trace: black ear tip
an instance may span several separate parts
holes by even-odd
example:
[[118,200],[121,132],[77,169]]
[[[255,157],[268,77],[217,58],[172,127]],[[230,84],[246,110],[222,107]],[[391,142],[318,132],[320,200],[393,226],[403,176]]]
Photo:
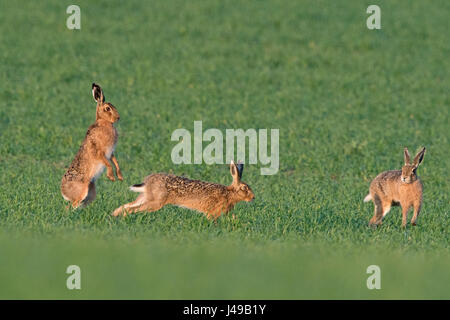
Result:
[[240,178],[242,175],[242,173],[244,165],[243,163],[239,163],[236,165],[238,172]]

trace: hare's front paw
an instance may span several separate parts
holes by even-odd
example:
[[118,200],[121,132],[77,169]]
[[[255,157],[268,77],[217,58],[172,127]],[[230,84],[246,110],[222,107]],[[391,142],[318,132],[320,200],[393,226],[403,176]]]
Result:
[[115,178],[113,174],[107,174],[107,178],[112,181],[115,181]]
[[123,181],[123,176],[119,170],[117,173],[118,180],[119,179],[121,181]]

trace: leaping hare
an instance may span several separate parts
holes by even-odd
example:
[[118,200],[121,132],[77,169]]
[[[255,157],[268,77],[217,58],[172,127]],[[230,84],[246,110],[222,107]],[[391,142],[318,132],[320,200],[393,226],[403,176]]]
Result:
[[197,180],[193,180],[186,178],[164,173],[152,174],[146,177],[143,183],[131,186],[130,190],[141,193],[135,201],[121,206],[114,211],[112,215],[115,216],[144,211],[155,211],[160,209],[167,204],[171,204],[198,211],[203,213],[210,219],[216,220],[222,213],[228,213],[239,201],[252,201],[255,197],[253,192],[249,186],[241,180],[243,168],[243,164],[236,165],[232,160],[230,167],[230,171],[233,178],[232,184],[228,186]]
[[375,212],[368,225],[378,225],[382,223],[382,219],[389,211],[391,207],[400,205],[402,209],[402,227],[405,227],[407,223],[407,213],[410,207],[414,207],[414,214],[411,221],[411,225],[415,225],[421,208],[422,202],[423,187],[421,182],[417,175],[416,170],[423,160],[425,152],[425,147],[415,156],[412,165],[410,161],[410,155],[407,148],[404,149],[404,164],[401,170],[387,171],[380,174],[370,183],[370,193],[365,197],[364,202],[373,201],[375,208]]
[[94,99],[97,103],[96,112],[96,121],[88,129],[85,138],[69,168],[62,178],[61,187],[61,192],[64,199],[71,202],[74,209],[82,205],[86,205],[95,199],[96,194],[95,185],[95,181],[101,174],[106,166],[107,170],[107,176],[111,181],[115,181],[113,170],[109,160],[115,164],[118,180],[124,180],[117,161],[114,152],[118,137],[118,133],[113,124],[120,119],[119,113],[111,103],[106,103],[102,88],[93,82],[92,87],[92,92]]

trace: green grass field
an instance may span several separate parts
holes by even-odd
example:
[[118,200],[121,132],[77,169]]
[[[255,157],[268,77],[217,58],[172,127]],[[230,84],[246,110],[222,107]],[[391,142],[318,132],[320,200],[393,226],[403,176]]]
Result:
[[[366,25],[368,1],[146,1],[76,1],[81,9],[81,30],[68,30],[66,25],[68,1],[0,1],[0,299],[413,299],[450,299],[449,204],[449,127],[450,47],[448,21],[450,10],[449,1],[376,1],[381,8],[382,30],[368,30]],[[157,212],[114,219],[109,214],[117,207],[136,198],[127,188],[152,172],[168,172],[229,185],[231,179],[227,165],[173,165],[170,155],[175,144],[169,137],[177,127],[193,131],[194,120],[203,120],[203,129],[280,129],[280,170],[275,176],[261,176],[260,165],[246,165],[243,178],[255,192],[256,202],[238,204],[233,212],[237,218],[221,217],[215,225],[201,215],[185,209],[168,206]],[[117,126],[120,136],[115,153],[124,173],[124,182],[110,182],[104,173],[97,182],[97,200],[82,211],[67,211],[59,189],[61,178],[76,153],[89,125],[95,120],[95,104],[91,95],[91,82],[102,84],[107,100],[116,106],[122,118]],[[418,173],[424,184],[424,203],[417,227],[401,228],[401,209],[393,208],[381,227],[372,230],[367,224],[373,213],[373,204],[362,203],[372,179],[382,171],[401,168],[404,145],[414,152],[424,145],[428,149]],[[66,289],[66,267],[73,264],[81,266],[82,290]],[[366,268],[373,264],[381,266],[381,290],[366,289]]]

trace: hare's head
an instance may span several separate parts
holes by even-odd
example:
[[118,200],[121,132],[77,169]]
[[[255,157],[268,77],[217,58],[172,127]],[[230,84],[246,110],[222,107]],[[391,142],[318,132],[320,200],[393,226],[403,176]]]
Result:
[[94,83],[92,85],[92,91],[93,97],[97,104],[96,118],[97,120],[101,119],[113,123],[119,120],[120,118],[119,114],[116,108],[110,103],[105,102],[105,97],[102,90],[100,86]]
[[416,171],[418,166],[420,165],[423,160],[426,148],[424,146],[415,156],[412,165],[410,159],[410,155],[407,148],[404,149],[404,164],[402,168],[401,182],[405,183],[411,183],[417,180],[417,175]]
[[231,160],[230,168],[230,172],[233,178],[233,182],[230,187],[234,192],[240,201],[247,201],[247,202],[255,200],[255,196],[249,185],[241,181],[242,174],[244,165],[240,163],[236,164]]

